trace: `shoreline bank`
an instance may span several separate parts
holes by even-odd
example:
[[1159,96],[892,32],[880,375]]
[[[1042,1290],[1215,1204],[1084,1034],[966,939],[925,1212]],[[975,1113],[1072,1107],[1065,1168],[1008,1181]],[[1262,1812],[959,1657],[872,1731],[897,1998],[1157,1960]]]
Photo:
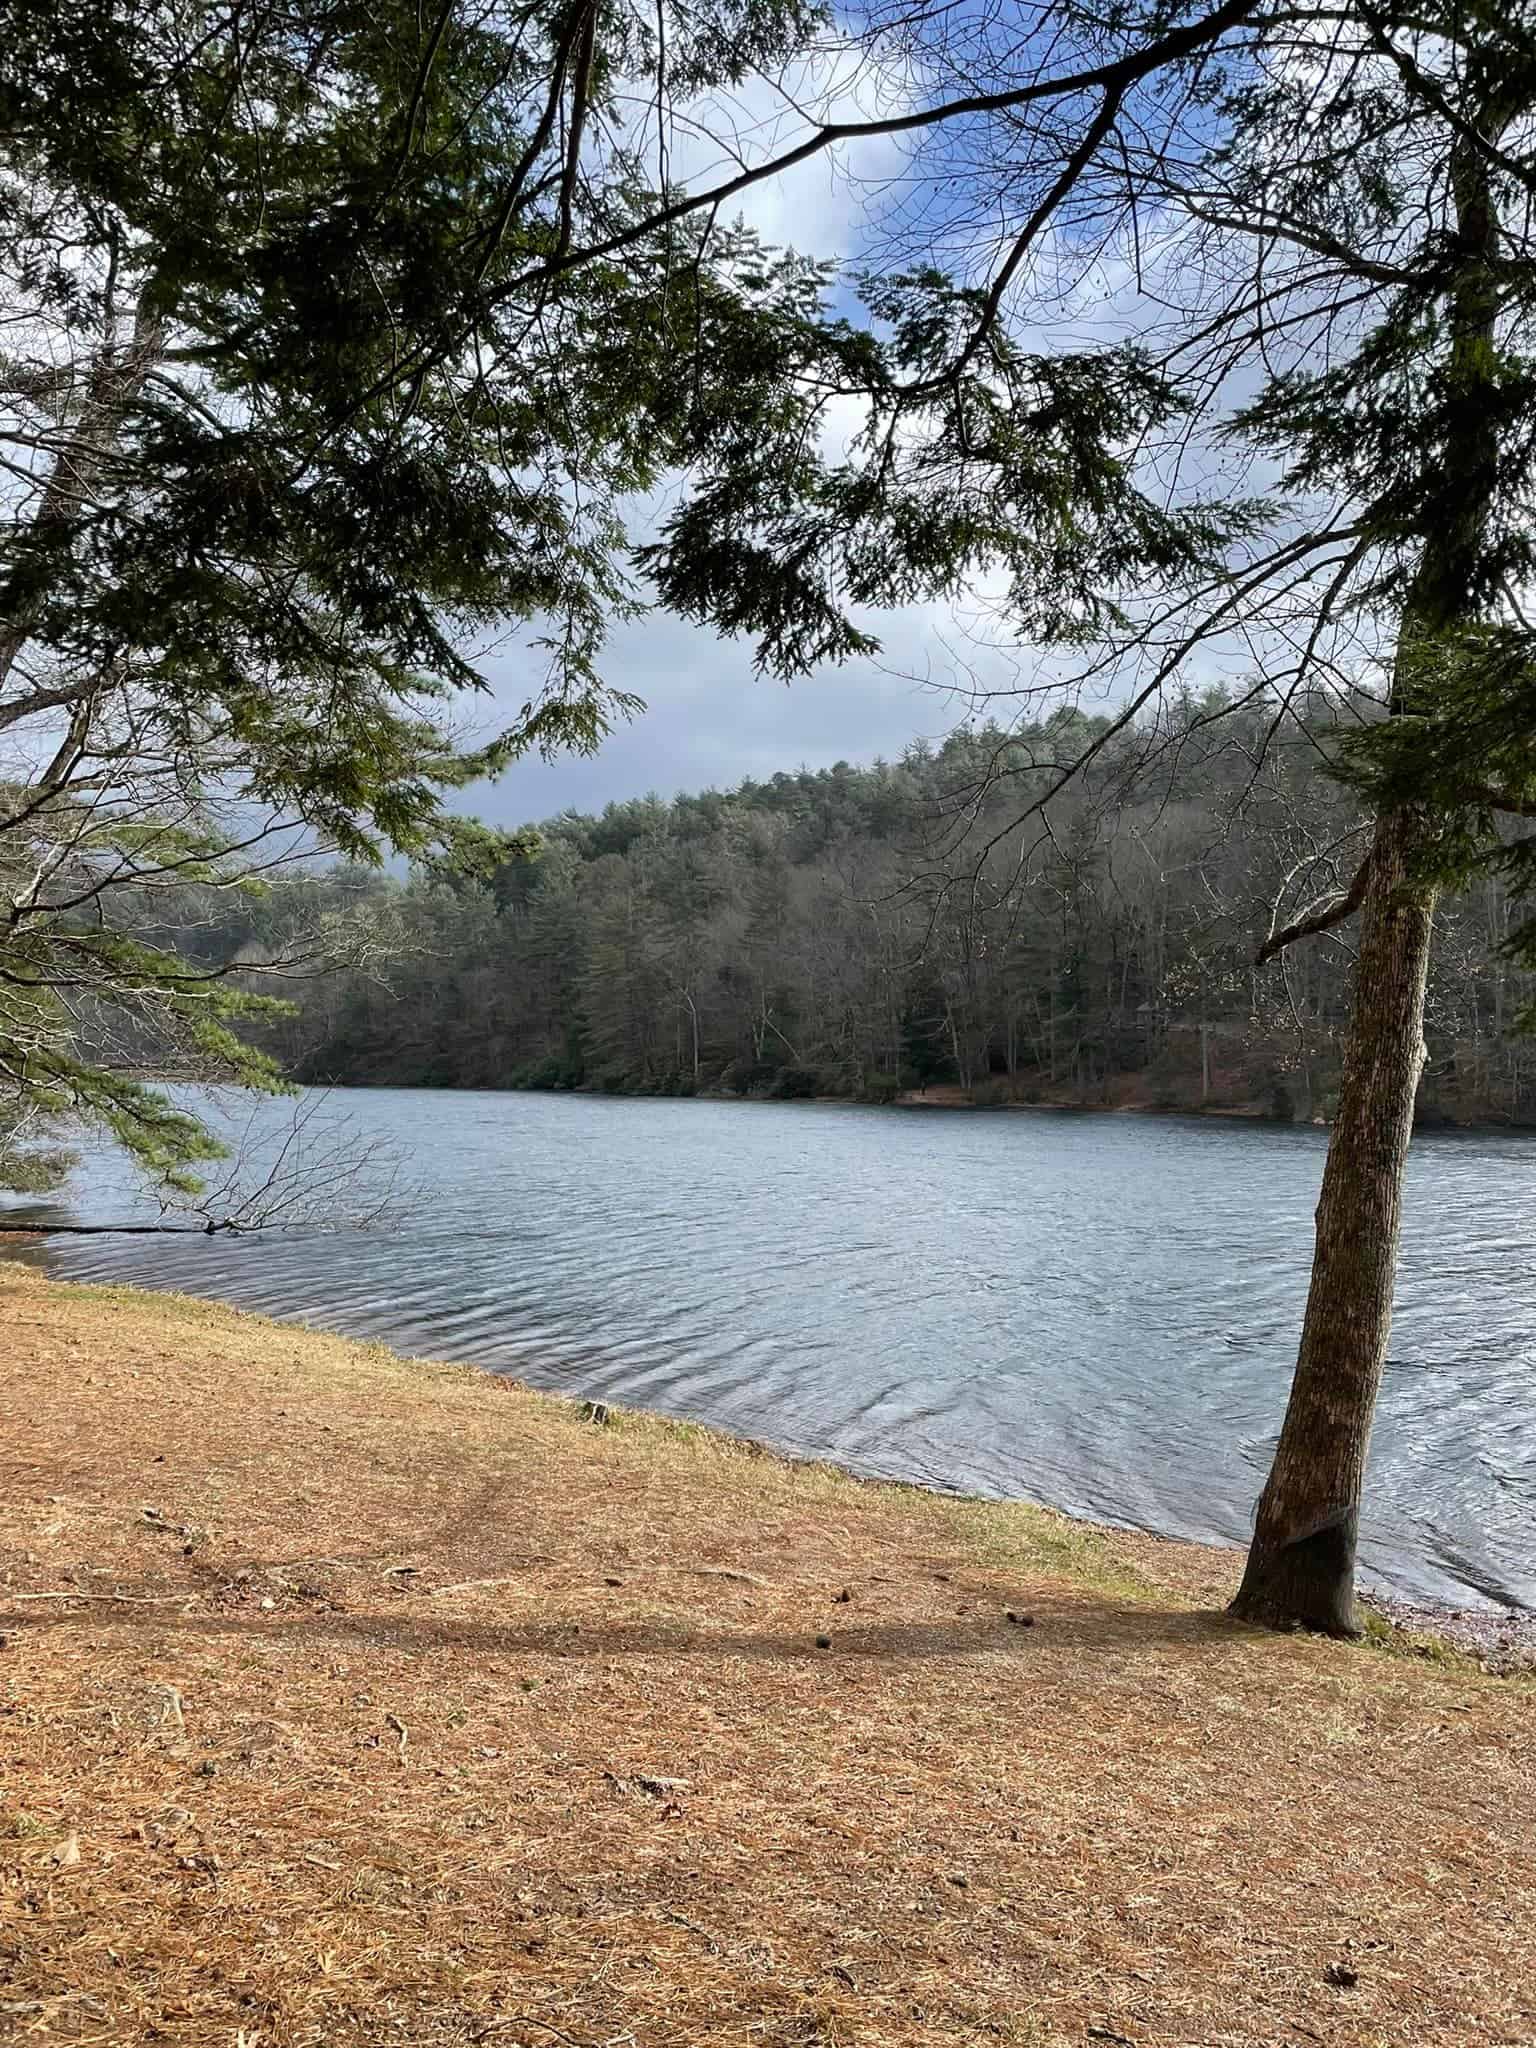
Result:
[[[9,1242],[22,1259],[14,1269],[37,1275],[49,1287],[127,1297],[145,1305],[188,1303],[304,1337],[376,1351],[430,1373],[469,1373],[477,1379],[571,1411],[592,1408],[637,1425],[677,1431],[795,1469],[834,1475],[848,1485],[909,1491],[926,1500],[1043,1517],[1099,1545],[1145,1547],[1207,1560],[1213,1600],[1223,1607],[1241,1573],[1242,1547],[1198,1540],[1134,1524],[1099,1522],[1016,1495],[1001,1497],[971,1493],[862,1470],[831,1455],[793,1451],[768,1442],[743,1439],[706,1422],[606,1400],[598,1388],[566,1392],[540,1388],[472,1361],[448,1362],[351,1337],[342,1332],[249,1311],[217,1298],[149,1287],[69,1281],[50,1274],[39,1256],[46,1251],[47,1225],[30,1235],[0,1236],[0,1274]],[[1360,1596],[1362,1612],[1378,1636],[1390,1630],[1424,1656],[1442,1648],[1474,1660],[1494,1676],[1536,1670],[1536,1610],[1504,1606],[1460,1607],[1447,1602],[1414,1600],[1372,1585],[1365,1579]]]
[[0,1676],[6,1735],[0,1790],[0,1897],[14,1902],[0,1956],[0,2006],[38,2038],[198,2048],[213,2040],[462,2048],[492,2040],[906,2048],[1322,2039],[1344,2048],[1448,2048],[1527,2034],[1536,1924],[1518,1909],[1536,1862],[1530,1682],[1492,1678],[1464,1659],[1260,1633],[1213,1613],[1233,1575],[1222,1554],[793,1463],[692,1426],[626,1413],[599,1427],[572,1402],[184,1297],[60,1283],[0,1266]]

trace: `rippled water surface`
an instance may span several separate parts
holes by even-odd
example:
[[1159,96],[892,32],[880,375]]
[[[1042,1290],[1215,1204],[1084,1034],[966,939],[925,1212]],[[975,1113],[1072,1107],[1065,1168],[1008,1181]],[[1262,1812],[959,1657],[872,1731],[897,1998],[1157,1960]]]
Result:
[[[69,1277],[114,1277],[205,1294],[428,1354],[462,1358],[548,1386],[686,1415],[864,1470],[985,1494],[1026,1496],[1086,1515],[1199,1539],[1242,1540],[1281,1416],[1303,1300],[1323,1133],[1211,1121],[1041,1113],[970,1113],[372,1090],[331,1098],[320,1111],[385,1134],[409,1154],[420,1197],[387,1233],[229,1238],[52,1240],[48,1263]],[[1478,1134],[1416,1140],[1392,1355],[1375,1442],[1361,1555],[1371,1576],[1410,1596],[1536,1605],[1536,1141]],[[122,1219],[130,1202],[116,1169],[93,1166],[76,1202],[79,1217]]]

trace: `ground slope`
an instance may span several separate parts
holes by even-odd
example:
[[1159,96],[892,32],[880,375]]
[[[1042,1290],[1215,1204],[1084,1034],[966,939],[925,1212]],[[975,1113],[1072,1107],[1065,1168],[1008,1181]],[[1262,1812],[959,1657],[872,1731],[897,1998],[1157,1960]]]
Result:
[[574,1406],[219,1308],[121,1290],[61,1288],[13,1266],[0,1274],[0,2039],[268,2048],[364,2043],[627,2044],[1166,2044],[1364,2047],[1536,2042],[1536,1697],[1529,1684],[1389,1654],[1244,1633],[1209,1612],[1230,1579],[1222,1556],[1086,1531],[1053,1517],[865,1485],[659,1422],[582,1423]]

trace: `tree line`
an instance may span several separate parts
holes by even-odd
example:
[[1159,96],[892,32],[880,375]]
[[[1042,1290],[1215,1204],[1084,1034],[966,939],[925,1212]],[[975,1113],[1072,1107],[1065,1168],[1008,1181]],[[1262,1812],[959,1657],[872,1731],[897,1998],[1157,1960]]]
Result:
[[[1354,954],[1340,929],[1259,965],[1259,952],[1289,910],[1326,894],[1359,858],[1363,809],[1321,766],[1325,707],[1283,744],[1271,740],[1272,706],[1234,710],[1209,695],[1113,735],[1108,721],[1069,711],[1011,733],[980,726],[873,766],[782,773],[723,792],[614,803],[596,817],[569,812],[519,834],[515,854],[477,879],[423,868],[403,883],[348,867],[286,885],[191,928],[201,960],[261,962],[281,955],[297,925],[367,923],[375,951],[365,962],[292,985],[293,1010],[264,1040],[296,1078],[353,1084],[844,1097],[873,1103],[920,1091],[930,1098],[1229,1109],[1300,1121],[1332,1116]],[[1536,1042],[1514,1028],[1532,998],[1531,976],[1500,950],[1512,926],[1503,882],[1483,874],[1441,911],[1429,1001],[1421,1118],[1530,1120],[1536,1116]],[[1020,823],[1062,754],[1108,736],[1092,767]]]

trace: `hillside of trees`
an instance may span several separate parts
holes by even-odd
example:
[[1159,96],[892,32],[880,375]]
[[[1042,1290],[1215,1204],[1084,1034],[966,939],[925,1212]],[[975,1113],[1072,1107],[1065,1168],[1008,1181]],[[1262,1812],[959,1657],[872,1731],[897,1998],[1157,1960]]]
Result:
[[[295,984],[296,1013],[270,1030],[269,1046],[295,1077],[345,1084],[563,1088],[891,1100],[912,1090],[952,1099],[1238,1109],[1295,1120],[1330,1114],[1352,957],[1347,931],[1254,965],[1265,935],[1344,883],[1357,862],[1362,819],[1353,797],[1328,775],[1316,726],[1277,742],[1273,706],[1203,698],[1123,734],[1070,710],[1022,732],[974,729],[890,763],[781,774],[730,791],[611,804],[600,816],[562,814],[482,882],[418,872],[405,882],[351,868],[290,884],[198,927],[190,941],[203,956],[259,961],[300,922],[363,925],[369,956],[355,967]],[[1500,882],[1488,877],[1439,912],[1421,1118],[1536,1120],[1536,1046],[1516,1028],[1533,988],[1500,953],[1511,919]],[[1052,763],[1102,738],[1092,771],[1052,796]]]

